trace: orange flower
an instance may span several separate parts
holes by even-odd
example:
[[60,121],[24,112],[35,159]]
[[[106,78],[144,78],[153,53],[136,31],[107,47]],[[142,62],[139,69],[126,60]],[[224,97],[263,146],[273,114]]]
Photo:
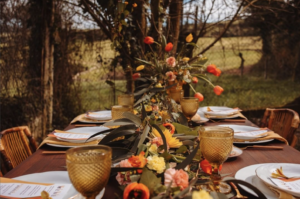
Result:
[[141,74],[139,73],[134,73],[132,76],[133,80],[137,79],[137,78],[141,77]]
[[149,45],[154,43],[154,39],[152,37],[149,36],[145,37],[144,42],[144,43],[149,44]]
[[217,85],[217,86],[214,87],[214,91],[216,95],[221,95],[221,93],[225,90],[223,88]]
[[203,101],[204,99],[203,95],[201,93],[197,92],[198,93],[195,93],[194,97],[198,98],[199,102]]
[[[205,159],[200,162],[200,166],[203,171],[208,174],[211,174],[212,172],[212,167],[209,162]],[[220,165],[219,170],[223,169],[222,168],[222,165]]]
[[134,182],[130,184],[125,188],[123,196],[123,199],[130,199],[134,198],[139,199],[149,199],[150,197],[150,193],[148,187],[141,183]]
[[216,68],[213,74],[218,77],[220,76],[221,72],[222,71],[218,68]]
[[197,84],[198,82],[198,81],[197,77],[193,77],[192,79],[192,83]]
[[213,74],[216,70],[216,66],[213,64],[209,65],[207,67],[207,72],[212,73]]
[[147,162],[147,160],[144,156],[145,152],[142,151],[138,156],[131,156],[128,160],[129,164],[130,162],[132,166],[135,167],[141,167],[141,168],[145,166]]
[[173,124],[169,123],[164,123],[163,126],[166,127],[170,127],[167,129],[169,129],[171,134],[174,134],[175,130],[175,126]]
[[165,47],[165,51],[168,52],[172,50],[173,46],[173,45],[170,41]]
[[135,3],[131,5],[135,8],[136,6],[137,8],[137,4]]

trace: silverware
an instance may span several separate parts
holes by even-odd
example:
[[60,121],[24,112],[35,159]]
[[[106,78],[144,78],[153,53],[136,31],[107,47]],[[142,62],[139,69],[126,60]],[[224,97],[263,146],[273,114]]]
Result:
[[241,147],[237,147],[243,150],[249,148],[266,149],[272,149],[283,150],[283,147],[277,146],[263,146],[257,145],[253,145],[251,146]]
[[230,182],[230,183],[235,190],[236,192],[236,196],[233,198],[249,198],[247,196],[243,196],[239,191],[235,184],[232,182]]

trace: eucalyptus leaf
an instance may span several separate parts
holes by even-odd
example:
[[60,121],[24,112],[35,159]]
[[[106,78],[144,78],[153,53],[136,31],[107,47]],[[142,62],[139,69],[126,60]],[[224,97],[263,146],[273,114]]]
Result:
[[163,152],[163,153],[158,156],[161,157],[162,157],[167,161],[171,160],[173,156],[166,151]]
[[177,83],[173,83],[175,84],[172,84],[168,86],[164,87],[167,89],[171,88],[177,85]]
[[144,84],[135,88],[136,91],[141,90],[143,88],[149,87],[151,84],[149,83],[145,83],[147,84]]
[[191,163],[191,162],[195,156],[199,148],[199,143],[194,149],[192,152],[192,153],[189,154],[182,163],[176,165],[178,166],[174,167],[178,170],[180,169],[184,169],[187,165]]
[[144,121],[144,120],[147,116],[147,115],[143,102],[142,105],[142,109],[141,113],[142,121]]
[[137,151],[138,145],[141,135],[139,135],[135,137],[133,146],[132,147],[130,151],[134,153]]
[[155,187],[157,187],[157,185],[161,184],[161,178],[157,177],[155,173],[154,172],[150,170],[145,166],[143,169],[143,171],[140,179],[140,183],[141,183],[148,187],[149,190],[151,194],[154,192]]
[[136,124],[136,126],[140,126],[142,122],[140,118],[132,113],[128,112],[124,112],[122,115],[124,118],[125,116],[125,118],[130,120]]
[[153,87],[155,88],[151,88],[150,91],[153,92],[160,92],[165,90],[165,88],[161,87],[163,88],[159,88]]
[[141,62],[146,64],[151,65],[153,66],[154,65],[150,62],[137,58],[134,58],[137,60]]
[[159,133],[160,134],[163,141],[164,150],[166,153],[167,149],[167,142],[163,132],[162,131],[159,127],[160,126],[155,125],[157,124],[152,124],[152,127],[156,129]]
[[194,129],[192,128],[188,128],[190,127],[177,123],[171,123],[173,124],[175,128],[176,134],[181,134],[194,136],[198,136],[199,134],[199,132],[200,126],[194,128]]
[[115,130],[113,129],[109,129],[99,132],[96,133],[89,137],[85,142],[87,142],[89,139],[104,133],[105,133]]
[[192,42],[188,43],[185,45],[190,45],[195,47],[198,48],[199,48],[199,46]]
[[186,153],[188,149],[187,148],[185,145],[183,145],[179,147],[176,151],[176,153],[183,154],[181,153]]
[[102,125],[105,126],[116,126],[131,125],[135,123],[130,120],[126,118],[120,118],[122,119],[118,119],[107,122]]
[[177,120],[179,120],[177,121],[181,123],[180,124],[187,126],[188,126],[188,122],[187,118],[182,114],[184,113],[178,112],[179,116]]
[[143,131],[143,134],[142,134],[138,144],[137,147],[140,148],[140,147],[143,143],[148,135],[148,134],[150,130],[150,128],[148,124],[147,123]]
[[146,150],[147,148],[148,147],[144,144],[141,144],[138,148],[137,154],[140,154],[141,152]]
[[194,146],[194,141],[190,140],[183,140],[182,143],[183,145]]
[[144,88],[134,93],[134,96],[138,96],[143,94],[149,91],[151,89],[149,88]]

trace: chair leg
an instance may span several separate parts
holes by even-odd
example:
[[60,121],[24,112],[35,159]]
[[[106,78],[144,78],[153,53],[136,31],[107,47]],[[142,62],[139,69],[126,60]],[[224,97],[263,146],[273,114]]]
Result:
[[298,138],[295,134],[293,138],[293,139],[290,145],[290,146],[295,148],[295,145],[296,147],[298,140]]

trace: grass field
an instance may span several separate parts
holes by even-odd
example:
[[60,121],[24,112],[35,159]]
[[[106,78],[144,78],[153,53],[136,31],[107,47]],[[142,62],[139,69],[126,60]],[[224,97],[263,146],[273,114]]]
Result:
[[[226,69],[237,69],[240,65],[241,61],[237,53],[242,52],[245,60],[245,67],[254,64],[259,60],[261,56],[260,52],[262,47],[261,40],[257,37],[233,37],[231,38],[224,38],[218,42],[205,54],[209,59],[209,63],[214,63],[224,71],[219,78],[210,76],[214,84],[222,86],[225,90],[221,96],[216,96],[213,91],[212,87],[208,85],[205,86],[203,82],[199,81],[196,90],[202,93],[205,99],[200,105],[202,106],[211,105],[221,106],[238,107],[244,110],[252,110],[263,109],[267,107],[280,107],[292,101],[300,95],[300,86],[291,81],[266,80],[259,77],[248,76],[246,75],[242,77],[237,75],[230,74],[226,74]],[[104,65],[95,70],[83,73],[81,77],[82,95],[82,102],[85,110],[102,109],[109,108],[115,103],[114,100],[113,90],[100,79],[109,72],[109,67]],[[114,57],[113,52],[108,41],[96,43],[93,48],[93,53],[83,57],[84,65],[89,68],[98,65],[95,61],[97,54],[100,54],[104,60],[108,60]],[[197,45],[201,47],[198,51],[199,52],[214,40],[211,38],[203,38],[198,41]],[[116,81],[116,88],[124,91],[126,82],[123,79]],[[86,46],[85,53],[88,53],[89,46]],[[123,71],[120,67],[116,71]]]

